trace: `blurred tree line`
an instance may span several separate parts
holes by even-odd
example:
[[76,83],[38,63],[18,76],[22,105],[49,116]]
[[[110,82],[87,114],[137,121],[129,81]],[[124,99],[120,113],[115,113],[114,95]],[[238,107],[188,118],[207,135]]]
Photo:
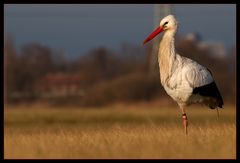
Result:
[[[68,105],[87,106],[100,106],[117,102],[135,102],[144,100],[146,101],[164,98],[170,99],[165,92],[160,84],[159,78],[158,65],[156,65],[156,72],[150,74],[149,72],[152,45],[148,45],[144,47],[133,45],[126,43],[121,45],[121,50],[117,53],[103,47],[90,50],[87,54],[81,56],[73,60],[68,60],[62,51],[57,51],[45,46],[36,43],[32,43],[22,46],[20,52],[17,52],[13,39],[10,36],[4,39],[4,102],[11,104],[39,102],[48,102],[46,103],[62,106]],[[236,92],[236,47],[231,48],[225,57],[218,57],[211,55],[211,51],[207,48],[200,48],[197,41],[192,41],[178,36],[176,48],[179,53],[195,60],[201,64],[207,67],[211,70],[223,96],[225,102],[235,102]]]

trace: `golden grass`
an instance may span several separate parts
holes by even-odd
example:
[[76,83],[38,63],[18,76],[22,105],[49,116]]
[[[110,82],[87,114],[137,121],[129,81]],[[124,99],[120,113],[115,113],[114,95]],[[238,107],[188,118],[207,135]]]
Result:
[[188,112],[189,124],[189,134],[186,136],[182,127],[180,111],[175,108],[163,108],[157,109],[157,106],[151,105],[132,105],[128,106],[124,105],[111,106],[99,109],[94,108],[90,109],[82,109],[70,108],[62,109],[37,107],[29,109],[22,107],[5,109],[4,116],[4,159],[15,158],[70,158],[74,159],[89,158],[149,158],[166,159],[189,158],[193,159],[200,158],[211,158],[236,159],[236,124],[235,107],[226,107],[220,111],[220,119],[217,121],[217,111],[199,107],[197,108],[189,108]]

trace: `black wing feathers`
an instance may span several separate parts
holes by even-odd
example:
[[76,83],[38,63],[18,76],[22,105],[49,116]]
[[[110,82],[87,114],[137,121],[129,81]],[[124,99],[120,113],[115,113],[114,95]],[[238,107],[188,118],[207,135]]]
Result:
[[221,108],[222,108],[223,102],[222,96],[221,95],[219,91],[215,82],[212,82],[212,83],[199,87],[194,88],[193,90],[193,94],[198,94],[204,96],[215,98],[217,103],[218,103],[217,106]]

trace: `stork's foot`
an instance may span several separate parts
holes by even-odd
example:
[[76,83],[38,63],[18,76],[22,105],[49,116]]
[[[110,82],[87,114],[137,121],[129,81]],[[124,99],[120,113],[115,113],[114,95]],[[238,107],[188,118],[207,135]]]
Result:
[[185,134],[189,133],[187,131],[188,123],[187,116],[184,112],[184,114],[182,114],[183,125],[185,130]]

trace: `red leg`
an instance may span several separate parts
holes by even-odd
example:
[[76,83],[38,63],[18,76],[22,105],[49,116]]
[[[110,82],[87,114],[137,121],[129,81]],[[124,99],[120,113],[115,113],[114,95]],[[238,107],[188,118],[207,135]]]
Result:
[[188,121],[186,113],[185,113],[183,114],[182,115],[183,125],[184,127],[186,135],[188,133],[187,130],[188,125]]

